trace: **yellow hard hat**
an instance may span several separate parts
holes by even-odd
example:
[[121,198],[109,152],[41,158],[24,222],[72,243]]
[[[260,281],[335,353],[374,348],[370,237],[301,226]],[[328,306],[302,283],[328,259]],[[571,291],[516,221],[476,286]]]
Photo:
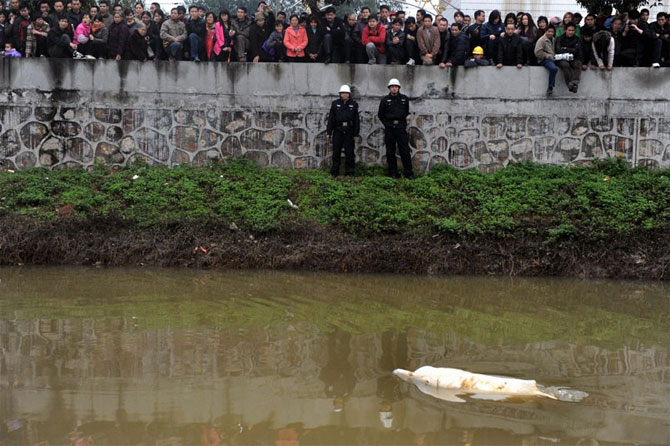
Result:
[[482,47],[480,46],[478,46],[474,48],[472,52],[473,55],[483,55],[484,53],[484,51]]

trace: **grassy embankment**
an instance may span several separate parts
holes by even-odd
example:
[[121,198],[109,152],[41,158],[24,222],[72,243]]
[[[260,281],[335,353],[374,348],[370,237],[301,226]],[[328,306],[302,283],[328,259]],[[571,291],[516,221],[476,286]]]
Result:
[[[325,170],[292,170],[262,169],[242,160],[204,168],[184,167],[170,169],[137,165],[114,173],[100,166],[91,172],[80,170],[50,171],[35,169],[0,174],[0,218],[8,229],[0,249],[5,264],[67,262],[139,263],[143,255],[125,256],[118,251],[125,238],[140,237],[145,261],[156,264],[197,264],[215,266],[311,268],[316,246],[341,256],[336,263],[323,264],[323,269],[393,271],[391,255],[408,255],[407,271],[426,272],[553,274],[609,276],[621,275],[622,268],[610,264],[624,264],[647,272],[626,276],[664,278],[668,273],[668,247],[670,224],[670,172],[629,168],[623,161],[600,162],[589,168],[517,164],[490,174],[441,166],[413,181],[387,179],[379,168],[359,167],[359,177],[332,179]],[[151,247],[145,238],[154,236],[154,243],[166,242],[170,232],[179,234],[161,254],[174,259],[173,263],[160,261],[160,255],[146,253]],[[85,256],[67,255],[67,243],[81,247],[79,230],[92,232]],[[118,236],[113,258],[109,256],[110,246],[100,248],[108,254],[96,256],[92,241],[101,239]],[[47,245],[29,239],[28,231],[35,237],[55,237],[47,256],[28,252]],[[175,257],[175,248],[203,246],[204,250]],[[473,254],[490,258],[490,268],[473,264]],[[584,269],[578,265],[596,262],[596,254],[600,256],[600,263]],[[629,257],[601,259],[621,251]],[[369,258],[360,259],[362,241]],[[19,243],[12,252],[11,236]],[[359,258],[343,260],[348,254]],[[369,251],[379,249],[379,257]],[[442,259],[432,263],[428,257]]]

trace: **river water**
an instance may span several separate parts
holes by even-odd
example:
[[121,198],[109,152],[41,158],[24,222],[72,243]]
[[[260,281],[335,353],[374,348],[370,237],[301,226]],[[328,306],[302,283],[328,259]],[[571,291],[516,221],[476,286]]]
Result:
[[[453,445],[523,444],[527,445],[670,444],[670,286],[665,283],[464,277],[425,277],[259,272],[60,268],[0,268],[0,445],[277,445]],[[464,369],[473,372],[536,380],[540,385],[573,388],[590,395],[579,403],[535,397],[495,401],[466,398],[464,404],[439,400],[392,376],[394,368],[414,369],[426,365]]]

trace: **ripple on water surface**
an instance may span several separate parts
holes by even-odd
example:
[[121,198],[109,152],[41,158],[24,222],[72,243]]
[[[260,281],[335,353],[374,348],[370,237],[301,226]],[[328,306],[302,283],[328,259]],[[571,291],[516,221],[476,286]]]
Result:
[[[5,422],[0,429],[0,444],[176,444],[347,444],[668,444],[670,437],[670,291],[664,283],[566,280],[289,273],[62,268],[0,269],[0,414]],[[579,402],[555,401],[544,397],[493,401],[465,397],[465,403],[441,401],[392,376],[394,368],[414,370],[424,365],[459,368],[477,373],[535,380],[565,400],[581,396],[576,390],[590,394]]]

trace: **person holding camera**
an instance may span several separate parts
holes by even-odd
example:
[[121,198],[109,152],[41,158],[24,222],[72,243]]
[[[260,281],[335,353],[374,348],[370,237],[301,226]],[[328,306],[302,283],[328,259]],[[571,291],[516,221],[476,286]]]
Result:
[[582,68],[582,53],[581,40],[576,34],[576,25],[573,23],[568,23],[565,27],[565,33],[556,39],[555,45],[556,61],[556,65],[562,70],[569,91],[577,94]]

